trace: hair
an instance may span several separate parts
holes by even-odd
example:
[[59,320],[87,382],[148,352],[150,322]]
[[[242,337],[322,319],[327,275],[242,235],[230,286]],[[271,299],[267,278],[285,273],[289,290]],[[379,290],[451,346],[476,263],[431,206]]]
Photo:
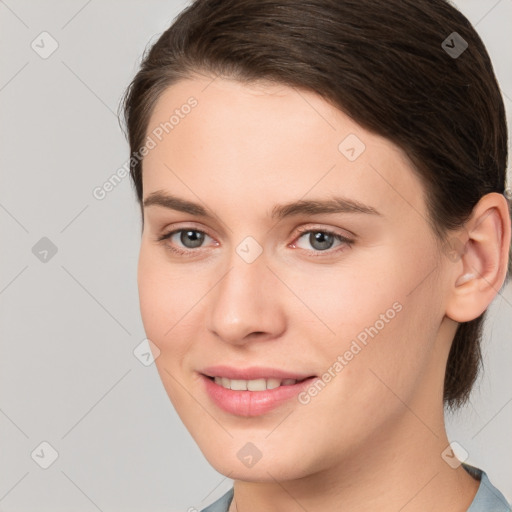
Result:
[[[143,55],[140,69],[124,93],[121,104],[131,151],[134,155],[144,144],[151,114],[160,95],[177,81],[202,75],[233,79],[245,84],[267,81],[314,92],[348,115],[364,128],[390,140],[406,153],[423,186],[429,223],[441,248],[454,247],[449,232],[463,227],[480,198],[490,192],[506,193],[507,131],[504,105],[489,56],[482,41],[468,20],[445,0],[196,0],[178,15],[171,25]],[[443,398],[445,406],[453,411],[467,402],[482,365],[481,342],[485,311],[477,318],[458,325],[447,361]],[[130,158],[130,173],[142,212],[142,158]],[[459,35],[467,44],[467,49],[457,57],[448,53],[443,46]],[[509,266],[505,282],[509,279],[512,266],[509,253]]]

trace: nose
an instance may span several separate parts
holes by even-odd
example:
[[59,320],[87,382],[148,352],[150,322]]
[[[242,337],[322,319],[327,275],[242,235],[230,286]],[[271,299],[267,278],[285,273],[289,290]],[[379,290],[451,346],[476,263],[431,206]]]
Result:
[[275,276],[267,266],[266,260],[263,254],[250,264],[245,261],[234,252],[233,256],[230,261],[228,271],[211,292],[207,321],[207,327],[212,333],[225,342],[236,345],[242,345],[257,339],[261,341],[275,339],[286,329],[286,319],[283,304],[281,300],[283,292]]

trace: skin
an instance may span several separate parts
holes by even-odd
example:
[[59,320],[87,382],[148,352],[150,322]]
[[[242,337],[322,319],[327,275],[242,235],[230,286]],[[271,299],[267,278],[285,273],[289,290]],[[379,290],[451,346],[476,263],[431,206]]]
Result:
[[[449,235],[467,246],[461,258],[446,257],[428,224],[423,188],[407,157],[392,142],[369,132],[314,93],[268,83],[245,85],[233,80],[196,75],[171,86],[160,97],[148,125],[148,134],[193,95],[199,104],[146,155],[143,166],[144,198],[159,190],[202,205],[215,217],[208,219],[155,205],[144,207],[144,225],[139,256],[138,279],[141,313],[146,334],[158,349],[156,365],[166,390],[180,417],[213,468],[235,480],[231,511],[331,511],[343,504],[343,511],[466,511],[479,485],[461,466],[454,469],[440,456],[449,443],[445,431],[442,396],[445,365],[458,322],[472,320],[487,308],[504,281],[511,226],[504,197],[493,193],[482,198],[464,228]],[[225,364],[238,367],[267,366],[320,376],[332,365],[364,328],[373,325],[397,300],[403,308],[306,406],[293,399],[262,416],[248,417],[222,412],[205,393],[197,371],[210,365]],[[327,199],[338,194],[376,208],[382,215],[355,213],[300,214],[277,221],[269,217],[274,205],[305,199]],[[349,245],[335,240],[331,249],[321,251],[296,229],[329,230],[356,241]],[[160,242],[156,238],[174,229],[199,229],[209,234],[200,249],[188,249],[177,236]],[[351,163],[337,147],[348,134],[355,134],[367,148]],[[256,239],[264,252],[250,264],[243,260],[235,249],[248,235]],[[261,460],[247,468],[236,454],[249,441],[261,452]],[[187,250],[188,256],[176,254],[169,247]],[[474,274],[461,283],[462,275]]]

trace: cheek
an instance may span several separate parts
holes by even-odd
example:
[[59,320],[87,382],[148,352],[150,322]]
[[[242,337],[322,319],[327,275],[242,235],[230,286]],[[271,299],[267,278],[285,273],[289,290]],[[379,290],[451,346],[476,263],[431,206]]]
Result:
[[170,265],[162,251],[156,250],[143,242],[140,251],[138,265],[138,283],[140,312],[146,336],[157,346],[160,351],[154,362],[163,385],[174,407],[182,415],[187,411],[188,395],[183,392],[183,369],[189,348],[189,340],[194,337],[193,329],[197,327],[197,319],[194,319],[195,306],[203,293],[199,285],[182,267]]
[[[304,430],[311,429],[315,446],[329,444],[329,455],[335,463],[336,454],[347,449],[347,442],[352,448],[371,439],[380,439],[379,433],[386,431],[406,410],[402,402],[409,403],[422,388],[422,384],[431,360],[431,344],[435,336],[435,324],[428,310],[435,307],[435,293],[427,282],[410,294],[415,278],[420,274],[419,269],[406,271],[403,265],[390,266],[382,265],[389,270],[387,275],[374,274],[361,277],[343,275],[339,282],[326,281],[324,298],[318,294],[303,295],[305,301],[336,334],[329,333],[318,321],[308,331],[303,331],[304,323],[297,320],[299,332],[318,342],[313,350],[307,350],[308,359],[320,362],[323,373],[319,376],[322,383],[315,389],[311,388],[303,398],[301,413],[302,432],[296,432],[298,444]],[[321,336],[314,333],[327,333]]]
[[161,339],[166,330],[169,328],[167,313],[172,306],[169,302],[169,288],[163,273],[164,269],[160,262],[152,256],[151,251],[145,249],[143,244],[140,251],[138,265],[138,286],[140,309],[142,319],[146,335],[160,347]]
[[187,273],[183,271],[183,267],[170,265],[161,251],[150,248],[143,242],[140,251],[138,265],[138,286],[141,317],[147,337],[153,341],[160,349],[163,357],[170,350],[175,354],[182,352],[184,348],[184,343],[179,341],[188,338],[183,335],[184,330],[192,328],[192,321],[194,308],[202,294],[202,288],[200,283]]
[[[339,272],[326,269],[306,277],[293,273],[288,274],[289,282],[302,283],[295,290],[319,320],[307,324],[298,317],[291,324],[293,329],[315,342],[313,351],[308,350],[310,359],[323,362],[323,371],[330,372],[326,379],[337,384],[325,386],[339,389],[330,399],[349,403],[359,396],[361,403],[380,403],[387,398],[396,402],[390,389],[394,391],[404,399],[414,393],[426,368],[433,357],[432,348],[442,315],[435,275],[432,271],[435,266],[434,259],[391,250],[382,252],[372,264],[362,258],[349,268],[340,268]],[[418,248],[418,252],[425,255],[429,248]]]

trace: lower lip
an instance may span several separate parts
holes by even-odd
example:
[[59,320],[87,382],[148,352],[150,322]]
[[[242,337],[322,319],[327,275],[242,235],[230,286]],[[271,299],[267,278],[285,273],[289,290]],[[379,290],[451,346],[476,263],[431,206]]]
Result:
[[296,396],[313,382],[316,377],[311,377],[293,385],[283,386],[269,390],[259,391],[240,391],[227,389],[222,386],[217,384],[211,379],[201,374],[201,378],[205,385],[206,391],[210,398],[218,407],[226,412],[236,415],[249,417],[262,415],[278,407],[287,401]]

